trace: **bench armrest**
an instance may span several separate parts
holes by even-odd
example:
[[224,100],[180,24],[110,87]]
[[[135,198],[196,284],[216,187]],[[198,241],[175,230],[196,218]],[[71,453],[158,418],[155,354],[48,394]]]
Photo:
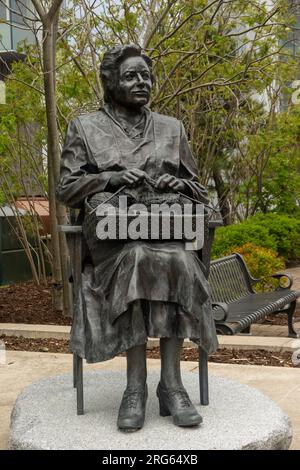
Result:
[[229,313],[229,309],[227,304],[222,302],[212,302],[213,314],[213,316],[215,321],[226,321],[227,318]]
[[[293,277],[290,275],[286,273],[276,273],[276,274],[265,276],[259,279],[251,278],[251,282],[252,284],[256,284],[265,280],[266,279],[277,279],[279,280],[279,284],[275,290],[284,290],[289,289],[292,287],[293,283]],[[289,280],[289,284],[285,286],[281,285],[281,279],[287,279]]]

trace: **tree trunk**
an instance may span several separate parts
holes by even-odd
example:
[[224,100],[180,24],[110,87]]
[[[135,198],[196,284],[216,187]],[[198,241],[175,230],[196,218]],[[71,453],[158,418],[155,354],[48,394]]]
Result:
[[229,200],[228,198],[229,188],[223,180],[220,169],[216,161],[213,168],[213,176],[218,197],[220,210],[222,217],[224,225],[230,225],[232,222],[231,212]]
[[[46,106],[46,112],[48,131],[48,190],[50,216],[51,234],[51,248],[53,260],[52,280],[53,304],[55,309],[63,310],[66,315],[70,315],[71,310],[70,301],[68,277],[68,252],[65,237],[58,232],[58,224],[62,224],[66,223],[66,209],[57,202],[55,194],[56,186],[59,176],[59,161],[60,157],[59,144],[59,137],[57,124],[55,82],[55,69],[56,37],[57,18],[50,24],[44,25],[43,38],[43,61],[44,83]],[[65,284],[65,289],[62,288]]]
[[[69,267],[70,263],[69,252],[65,233],[59,231],[59,242],[62,274],[63,296],[63,311],[65,316],[72,316],[72,305],[71,290],[69,280]],[[56,46],[58,27],[59,15],[59,11],[58,9],[53,20],[52,41],[53,41],[52,52],[53,57],[52,58],[53,67],[52,71],[54,92],[56,97]],[[54,177],[56,186],[58,182],[60,170],[60,159],[59,138],[57,124],[56,125],[56,140],[57,144],[55,150],[55,172]],[[58,224],[63,225],[67,223],[67,215],[65,206],[64,206],[56,201],[56,212]],[[56,101],[55,103],[55,114],[56,112]],[[56,116],[56,124],[57,122],[57,114]]]

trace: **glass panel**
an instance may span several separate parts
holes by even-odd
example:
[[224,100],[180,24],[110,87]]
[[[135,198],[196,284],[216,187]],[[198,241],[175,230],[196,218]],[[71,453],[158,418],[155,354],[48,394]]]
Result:
[[9,25],[4,24],[0,24],[0,51],[9,50],[13,49],[12,48],[11,41],[11,29]]
[[16,28],[13,27],[12,29],[13,43],[13,50],[17,50],[18,43],[26,39],[29,43],[33,43],[34,41],[34,37],[33,33],[29,30],[23,30]]
[[26,5],[30,6],[28,0],[20,0],[22,1],[16,0],[10,0],[10,8],[15,12],[11,12],[11,22],[19,24],[24,24],[24,20],[22,16],[22,14],[27,17],[31,16],[30,12],[26,7]]
[[[4,4],[6,3],[5,0],[0,0],[0,18],[2,19],[6,19],[7,10]],[[0,34],[1,32],[1,24],[0,26]]]

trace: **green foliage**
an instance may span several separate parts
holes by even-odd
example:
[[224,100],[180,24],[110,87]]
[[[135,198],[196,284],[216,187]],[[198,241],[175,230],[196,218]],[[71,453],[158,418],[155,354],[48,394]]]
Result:
[[[134,42],[143,46],[151,57],[156,78],[151,106],[153,110],[178,117],[184,122],[198,165],[200,179],[206,185],[214,179],[220,203],[227,201],[234,215],[238,214],[242,220],[260,211],[294,212],[300,200],[300,155],[299,148],[300,110],[295,107],[280,115],[275,114],[279,95],[297,75],[299,69],[298,58],[285,54],[282,60],[278,53],[279,43],[289,39],[290,28],[294,21],[287,0],[277,0],[273,6],[260,1],[235,0],[228,2],[208,2],[204,0],[158,2],[151,0],[125,0],[121,2],[104,1],[100,5],[78,0],[63,9],[60,19],[56,63],[57,117],[62,143],[68,121],[79,114],[98,109],[102,98],[102,89],[99,77],[99,64],[105,50],[115,44]],[[23,180],[34,179],[43,194],[47,194],[47,166],[42,151],[46,148],[48,131],[45,120],[45,102],[41,56],[41,46],[24,44],[19,51],[26,53],[26,62],[14,64],[12,76],[7,81],[7,104],[0,106],[0,143],[1,173],[7,181],[5,195],[0,188],[0,200],[24,193]],[[299,258],[298,242],[294,239],[299,228],[271,220],[275,228],[272,232],[268,223],[250,217],[247,223],[218,229],[213,254],[219,257],[230,248],[250,242],[269,248],[276,249],[287,259]],[[270,106],[265,107],[258,99],[263,94]],[[20,178],[20,165],[25,178]]]
[[239,247],[234,247],[228,254],[234,253],[238,253],[243,256],[251,274],[255,278],[259,278],[273,274],[285,268],[285,263],[282,257],[279,257],[277,252],[269,248],[265,248],[255,245],[251,243],[246,244]]
[[276,245],[276,251],[287,261],[295,261],[300,259],[300,217],[297,218],[293,216],[283,214],[271,213],[266,214],[258,214],[250,219],[248,219],[248,224],[253,222],[268,230],[269,235],[274,238]]
[[[285,266],[285,263],[282,257],[278,257],[277,252],[271,249],[255,245],[251,243],[247,243],[247,244],[237,247],[232,248],[227,254],[238,253],[243,256],[252,277],[257,279],[269,276],[279,271],[284,270]],[[270,290],[278,285],[278,281],[274,279],[269,278],[255,285],[255,290],[259,292],[260,291]]]
[[219,228],[216,232],[216,235],[212,250],[212,257],[216,258],[224,256],[231,252],[237,248],[249,243],[275,251],[287,261],[294,261],[300,259],[300,219],[286,215],[273,213],[265,214],[260,214],[252,217],[241,223]]
[[[37,79],[35,71],[29,67],[27,63],[20,62],[13,65],[13,79],[6,80],[6,104],[0,105],[0,172],[1,186],[0,190],[1,200],[8,203],[20,196],[24,196],[27,190],[35,188],[36,193],[43,196],[47,191],[47,185],[45,178],[43,156],[42,152],[47,140],[44,102],[41,90],[41,80]],[[35,83],[34,87],[30,88],[29,83]]]
[[239,247],[245,244],[250,243],[270,249],[276,250],[277,246],[274,237],[270,236],[268,229],[266,227],[262,227],[259,223],[250,224],[246,222],[218,228],[216,234],[212,249],[212,257],[213,259],[225,256],[232,251],[233,248]]
[[275,115],[270,123],[263,127],[254,135],[249,138],[246,154],[244,160],[246,172],[235,196],[236,203],[248,207],[250,213],[261,211],[265,213],[271,210],[284,213],[293,213],[299,206],[300,192],[300,106],[293,106],[285,112]]

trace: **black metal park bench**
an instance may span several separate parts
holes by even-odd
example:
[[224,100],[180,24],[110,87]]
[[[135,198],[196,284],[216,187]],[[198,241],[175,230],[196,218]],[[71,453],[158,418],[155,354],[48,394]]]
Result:
[[291,290],[293,280],[287,273],[279,273],[268,277],[275,279],[277,284],[272,292],[256,293],[252,288],[258,283],[265,279],[255,279],[251,276],[246,264],[242,256],[238,254],[234,254],[229,256],[212,261],[210,265],[209,281],[210,285],[213,305],[213,311],[217,333],[224,335],[233,335],[241,332],[246,333],[250,333],[251,325],[263,319],[269,314],[286,313],[288,320],[288,336],[294,338],[299,337],[293,326],[293,316],[295,311],[297,298],[300,296],[300,292]]

